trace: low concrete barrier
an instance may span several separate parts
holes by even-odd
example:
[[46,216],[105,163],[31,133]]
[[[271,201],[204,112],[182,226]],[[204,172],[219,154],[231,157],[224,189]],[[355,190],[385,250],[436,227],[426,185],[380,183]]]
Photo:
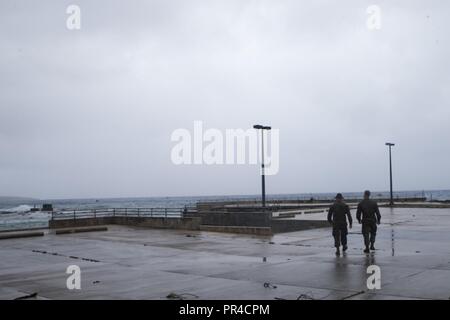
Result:
[[32,232],[44,229],[46,229],[46,227],[31,227],[33,228],[28,228],[12,229],[0,230],[0,234],[6,233],[17,232],[24,232],[22,231]]
[[275,218],[294,218],[296,215],[296,213],[279,213],[278,217],[272,217]]
[[0,236],[0,240],[5,239],[21,238],[32,237],[37,237],[44,236],[44,232],[10,232],[6,233],[1,233]]
[[325,212],[325,210],[307,210],[309,211],[304,211],[304,214],[308,214],[321,213]]
[[60,234],[64,234],[77,233],[86,232],[103,231],[107,231],[108,229],[107,227],[103,227],[99,226],[100,227],[85,227],[77,228],[61,229],[57,229],[55,232],[55,234],[59,235]]

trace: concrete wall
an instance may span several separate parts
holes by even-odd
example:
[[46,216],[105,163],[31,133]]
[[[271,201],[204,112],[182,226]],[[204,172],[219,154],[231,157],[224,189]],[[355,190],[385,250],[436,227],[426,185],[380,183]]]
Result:
[[177,229],[196,230],[200,230],[200,226],[201,218],[175,218],[153,217],[114,217],[114,224],[125,225],[129,225],[133,226],[153,228],[166,229]]
[[258,227],[270,227],[270,223],[272,214],[271,212],[227,212],[205,211],[191,215],[202,219],[201,225],[227,226],[235,226]]
[[49,220],[49,228],[52,229],[61,228],[82,227],[113,224],[126,225],[151,228],[174,229],[199,230],[201,220],[198,218],[174,218],[152,217],[101,217],[97,218],[84,218],[75,220],[71,219],[61,220]]
[[114,224],[114,217],[100,217],[98,218],[92,218],[72,219],[50,220],[49,223],[49,228],[52,229],[60,228],[81,227],[94,226],[101,225]]
[[287,220],[278,219],[276,220],[272,220],[271,223],[272,232],[275,233],[291,232],[319,228],[330,228],[330,224],[324,220]]
[[107,217],[59,220],[53,220],[49,221],[49,229],[97,226],[113,224],[152,228],[165,229],[202,230],[206,230],[219,232],[242,233],[261,235],[269,235],[273,233],[291,232],[309,229],[329,227],[328,221],[310,220],[271,219],[271,212],[244,212],[240,213],[224,212],[220,213],[216,212],[211,212],[197,217],[172,218],[154,217]]
[[33,237],[37,237],[44,236],[44,232],[3,232],[5,233],[0,233],[0,240],[5,239],[22,238]]
[[269,227],[255,227],[233,226],[219,226],[205,225],[201,225],[199,229],[203,231],[216,232],[232,233],[241,234],[248,234],[266,236],[271,236],[272,234],[272,229]]

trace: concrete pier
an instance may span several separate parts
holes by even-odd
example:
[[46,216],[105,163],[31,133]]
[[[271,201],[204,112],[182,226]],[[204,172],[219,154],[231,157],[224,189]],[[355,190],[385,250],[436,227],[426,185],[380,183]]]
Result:
[[[108,231],[55,235],[52,230],[42,238],[1,239],[0,262],[0,299],[13,299],[36,293],[36,299],[165,299],[170,293],[185,294],[186,299],[414,299],[450,299],[450,209],[408,208],[382,208],[382,223],[379,228],[376,253],[364,255],[360,227],[357,223],[349,234],[349,250],[345,256],[338,257],[334,255],[333,241],[330,228],[315,229],[264,236],[218,233],[207,231],[139,228],[132,226],[108,225]],[[81,269],[81,290],[69,290],[66,286],[67,277],[66,270],[69,265],[78,265]],[[377,264],[381,269],[381,290],[371,290],[367,289],[367,266]],[[308,219],[324,220],[325,213],[308,214]]]

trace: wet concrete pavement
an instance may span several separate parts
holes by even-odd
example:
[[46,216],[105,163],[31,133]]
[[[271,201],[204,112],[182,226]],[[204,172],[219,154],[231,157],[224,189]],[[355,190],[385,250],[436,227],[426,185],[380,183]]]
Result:
[[[37,292],[40,299],[165,299],[169,293],[181,294],[187,299],[321,299],[450,299],[450,209],[382,208],[382,223],[379,229],[375,253],[368,255],[362,254],[363,242],[359,224],[355,224],[349,235],[349,249],[345,256],[335,257],[331,229],[319,229],[279,234],[269,237],[172,230],[142,229],[114,225],[108,227],[108,231],[61,235],[48,234],[40,238],[30,238],[1,240],[0,261],[0,299],[11,299]],[[73,263],[81,267],[81,290],[67,290],[66,285],[66,268]],[[381,268],[381,290],[368,290],[366,284],[368,275],[365,270],[374,263]],[[311,214],[308,218],[323,219],[327,213]]]

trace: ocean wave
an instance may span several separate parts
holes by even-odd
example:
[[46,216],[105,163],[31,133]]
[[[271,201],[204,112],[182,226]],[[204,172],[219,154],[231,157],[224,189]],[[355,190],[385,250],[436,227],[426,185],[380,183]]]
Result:
[[7,213],[5,214],[12,213],[23,213],[30,212],[33,207],[32,206],[23,204],[12,208],[4,209],[0,209],[0,213]]

